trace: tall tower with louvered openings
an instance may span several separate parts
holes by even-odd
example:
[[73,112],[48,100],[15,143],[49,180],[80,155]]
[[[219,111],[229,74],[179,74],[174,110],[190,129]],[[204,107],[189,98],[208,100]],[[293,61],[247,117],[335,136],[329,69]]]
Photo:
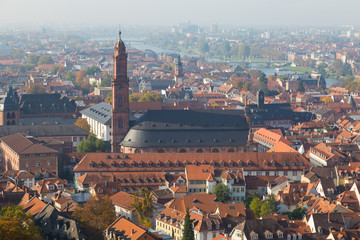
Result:
[[111,129],[111,148],[112,152],[120,152],[120,144],[123,139],[127,133],[129,129],[129,80],[127,76],[127,55],[125,46],[121,38],[121,31],[119,31],[119,39],[116,44],[113,56],[114,64],[113,76],[112,81],[112,106]]
[[174,66],[175,78],[175,82],[177,83],[181,83],[183,80],[184,75],[183,70],[182,61],[181,63],[180,55],[177,55],[179,56],[175,59],[174,63],[175,62]]

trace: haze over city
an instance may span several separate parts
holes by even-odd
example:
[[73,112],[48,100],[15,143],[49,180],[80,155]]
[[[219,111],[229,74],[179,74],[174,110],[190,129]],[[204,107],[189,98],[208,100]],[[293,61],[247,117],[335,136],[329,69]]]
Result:
[[91,25],[114,25],[121,24],[144,25],[168,25],[191,20],[194,24],[205,25],[216,23],[222,25],[234,25],[247,26],[251,25],[302,26],[325,26],[358,25],[360,18],[358,12],[360,2],[356,0],[346,0],[342,1],[332,0],[276,0],[272,1],[264,0],[227,0],[223,1],[213,0],[186,0],[182,1],[164,0],[158,0],[150,1],[146,0],[126,1],[107,0],[101,1],[69,0],[59,1],[37,0],[30,1],[24,0],[1,0],[0,5],[0,27],[19,26],[28,27],[58,25],[57,26],[93,24]]

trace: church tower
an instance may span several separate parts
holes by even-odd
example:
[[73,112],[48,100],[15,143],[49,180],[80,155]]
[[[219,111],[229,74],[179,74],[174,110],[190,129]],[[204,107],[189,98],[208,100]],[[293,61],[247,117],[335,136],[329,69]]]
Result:
[[129,80],[127,76],[127,55],[125,46],[121,38],[121,32],[119,32],[119,39],[115,46],[113,57],[114,64],[112,83],[112,106],[111,129],[111,148],[112,152],[120,152],[120,144],[123,139],[127,133],[129,129]]
[[181,61],[180,56],[179,54],[175,61],[174,67],[175,75],[175,82],[177,83],[181,83],[183,80],[184,75],[183,70],[182,62]]

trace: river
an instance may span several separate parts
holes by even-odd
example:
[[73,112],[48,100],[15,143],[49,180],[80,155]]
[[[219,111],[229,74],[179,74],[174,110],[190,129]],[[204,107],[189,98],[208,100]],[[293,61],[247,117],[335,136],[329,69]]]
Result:
[[[143,42],[139,41],[133,41],[130,39],[125,41],[125,42],[129,43],[132,48],[137,48],[135,49],[142,50],[149,49],[157,53],[174,53],[174,51],[169,50],[165,49],[161,49],[161,48],[145,44]],[[265,76],[273,75],[276,73],[278,75],[282,75],[293,74],[296,72],[292,71],[277,71],[273,68],[266,67],[262,66],[255,66],[249,69],[257,69],[265,73],[267,75]],[[327,87],[327,88],[331,87],[333,84],[338,83],[338,80],[331,78],[327,78],[325,79]],[[186,56],[194,57],[198,57],[198,55],[181,52],[175,52],[181,55],[181,57]],[[223,60],[211,58],[205,60],[209,61],[213,61],[211,62],[220,61],[220,62]]]

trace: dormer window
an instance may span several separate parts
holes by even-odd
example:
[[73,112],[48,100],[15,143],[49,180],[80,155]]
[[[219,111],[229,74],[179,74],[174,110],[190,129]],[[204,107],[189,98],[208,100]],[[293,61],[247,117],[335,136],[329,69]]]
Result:
[[137,182],[140,183],[141,181],[139,178]]
[[124,162],[121,162],[120,165],[121,168],[124,168],[125,165]]
[[175,167],[179,167],[179,163],[177,161],[175,164]]
[[116,165],[115,162],[112,162],[111,164],[111,168],[115,168]]
[[150,161],[148,164],[149,169],[150,168],[152,167],[152,163]]
[[273,233],[267,230],[266,229],[265,234],[266,239],[273,239]]
[[159,161],[157,164],[158,169],[159,168],[161,167],[161,163]]
[[248,162],[247,165],[249,167],[251,167],[251,162]]
[[238,165],[240,167],[242,167],[242,162],[239,162]]
[[271,166],[275,166],[275,162],[273,160],[271,163]]
[[283,162],[283,166],[287,166],[287,162]]
[[98,165],[98,168],[102,168],[102,164],[103,165],[101,161]]
[[161,177],[158,181],[158,182],[162,182],[162,181]]
[[103,189],[99,189],[98,192],[99,193],[103,193]]
[[141,161],[138,165],[138,167],[142,168],[143,167],[143,163]]
[[167,169],[169,166],[170,168],[170,163],[168,161],[166,164]]
[[279,229],[277,232],[278,239],[279,238],[283,238],[283,231],[282,233]]
[[300,166],[304,166],[304,162],[300,162]]
[[133,168],[135,167],[135,163],[133,161],[131,164],[132,169]]
[[94,166],[94,164],[92,163],[90,163],[90,168],[93,168]]
[[251,238],[251,240],[258,240],[258,234],[254,233],[256,232],[251,232],[250,236]]
[[63,184],[58,184],[57,187],[59,190],[63,189],[64,188]]
[[152,180],[153,184],[155,181],[154,177]]
[[145,182],[148,183],[149,181],[148,177],[147,179],[146,177]]
[[292,166],[296,166],[296,162],[292,162],[291,165]]
[[264,166],[268,166],[268,162],[266,160],[264,163]]

